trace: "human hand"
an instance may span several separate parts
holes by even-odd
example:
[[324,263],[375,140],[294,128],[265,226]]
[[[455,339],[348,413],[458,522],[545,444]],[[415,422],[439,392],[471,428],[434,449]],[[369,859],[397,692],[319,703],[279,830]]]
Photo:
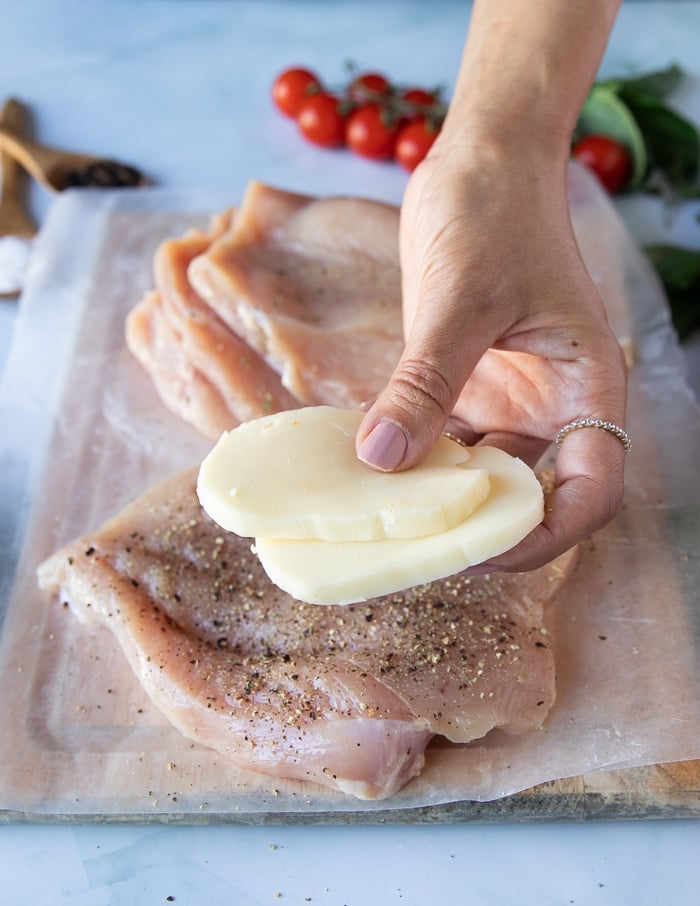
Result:
[[[408,185],[401,214],[401,253],[406,349],[387,387],[367,413],[356,438],[359,459],[386,471],[410,468],[424,457],[446,427],[470,444],[489,442],[534,465],[562,427],[573,420],[592,416],[624,427],[626,399],[626,368],[621,348],[608,327],[603,305],[580,257],[569,217],[564,161],[558,166],[519,156],[518,166],[495,146],[443,145],[439,139],[431,154],[415,172]],[[521,571],[542,565],[609,521],[619,508],[622,499],[625,450],[619,439],[605,430],[586,429],[572,432],[561,445],[556,460],[555,491],[547,498],[544,522],[515,548],[471,571],[502,570]]]

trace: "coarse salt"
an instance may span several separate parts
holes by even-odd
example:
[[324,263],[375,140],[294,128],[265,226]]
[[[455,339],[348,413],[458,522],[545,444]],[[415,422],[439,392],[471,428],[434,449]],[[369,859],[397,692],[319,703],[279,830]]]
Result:
[[0,237],[0,294],[7,294],[18,293],[22,288],[28,264],[31,248],[31,240],[15,236]]

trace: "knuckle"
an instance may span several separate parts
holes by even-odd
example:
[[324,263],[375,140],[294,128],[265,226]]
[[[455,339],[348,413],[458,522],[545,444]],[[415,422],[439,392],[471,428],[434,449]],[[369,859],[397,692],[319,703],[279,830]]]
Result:
[[600,490],[599,509],[599,527],[601,528],[608,524],[618,513],[622,505],[624,490],[623,480],[618,480],[613,476],[605,488]]
[[439,368],[428,360],[406,359],[400,363],[392,378],[392,395],[395,403],[415,417],[422,415],[434,415],[437,411],[446,419],[452,411],[453,397],[451,387]]
[[607,477],[599,477],[587,476],[581,491],[581,512],[585,514],[580,533],[580,537],[587,537],[605,527],[616,515],[621,507],[623,495],[623,481],[612,470]]

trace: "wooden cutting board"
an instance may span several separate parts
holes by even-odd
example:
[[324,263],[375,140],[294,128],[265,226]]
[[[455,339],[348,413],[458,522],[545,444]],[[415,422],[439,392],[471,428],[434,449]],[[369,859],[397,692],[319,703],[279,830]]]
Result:
[[[179,736],[149,703],[108,633],[82,628],[63,607],[37,592],[35,566],[60,544],[110,515],[127,500],[131,486],[146,486],[156,473],[176,465],[153,460],[154,447],[139,445],[176,435],[176,455],[195,461],[209,447],[166,413],[140,376],[127,399],[114,389],[131,381],[133,363],[123,349],[123,320],[128,308],[150,284],[150,260],[157,240],[178,230],[190,217],[175,217],[156,200],[150,210],[140,195],[134,211],[111,202],[97,215],[87,200],[67,199],[44,238],[42,279],[25,298],[25,322],[18,335],[16,361],[32,362],[21,386],[32,391],[21,398],[10,380],[0,415],[15,440],[15,456],[0,479],[0,490],[8,521],[32,500],[34,505],[20,531],[26,546],[18,564],[11,550],[14,584],[0,576],[5,615],[0,642],[0,724],[0,818],[34,820],[289,823],[473,822],[650,818],[700,816],[700,761],[682,761],[616,770],[597,770],[542,784],[489,801],[474,801],[439,786],[440,766],[450,750],[438,743],[429,750],[424,797],[418,800],[409,793],[385,804],[362,803],[331,797],[311,787],[280,783],[244,773]],[[651,521],[652,535],[642,532],[635,556],[619,586],[620,595],[657,597],[661,603],[678,598],[687,621],[685,678],[691,678],[693,658],[700,662],[696,493],[683,475],[697,458],[697,434],[683,435],[698,415],[673,382],[654,384],[657,397],[651,401],[644,380],[633,388],[633,435],[638,458],[660,481],[644,493],[653,506],[626,513],[612,540],[622,547],[659,501],[679,500],[661,526]],[[56,378],[55,351],[62,347],[66,369],[47,425],[46,390]],[[616,577],[599,567],[587,576],[586,589],[594,603]],[[655,439],[668,432],[683,439],[670,450],[659,450]],[[83,240],[78,259],[76,235]],[[674,407],[663,405],[673,395]]]
[[[366,803],[328,794],[313,785],[275,781],[226,765],[218,754],[197,747],[171,728],[146,698],[109,633],[102,629],[94,631],[81,626],[59,602],[49,608],[12,608],[3,638],[23,641],[1,651],[0,685],[11,692],[2,703],[4,732],[0,741],[0,821],[34,821],[289,824],[516,822],[605,820],[700,817],[700,760],[614,770],[601,770],[541,784],[492,801],[450,801],[419,805],[405,795],[383,803]],[[439,741],[428,750],[428,777],[456,747]]]
[[[490,801],[472,801],[463,797],[465,787],[456,780],[464,749],[437,739],[428,750],[426,767],[417,796],[410,785],[393,800],[368,804],[299,783],[278,781],[237,768],[212,751],[196,746],[172,729],[146,697],[110,632],[80,625],[66,607],[36,590],[31,559],[22,563],[0,646],[0,686],[4,691],[1,720],[5,731],[0,738],[0,818],[6,820],[160,822],[193,823],[403,823],[626,819],[700,816],[700,760],[593,772],[540,784]],[[34,528],[35,534],[51,536],[50,527]]]

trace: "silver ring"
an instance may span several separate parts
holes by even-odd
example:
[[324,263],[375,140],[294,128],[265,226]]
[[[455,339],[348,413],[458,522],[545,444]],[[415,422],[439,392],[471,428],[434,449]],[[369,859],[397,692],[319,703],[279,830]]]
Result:
[[623,446],[625,454],[629,453],[631,446],[631,441],[629,436],[625,430],[611,422],[596,418],[578,418],[567,424],[560,429],[555,439],[555,443],[558,448],[569,433],[582,428],[599,428],[612,434],[620,440]]

